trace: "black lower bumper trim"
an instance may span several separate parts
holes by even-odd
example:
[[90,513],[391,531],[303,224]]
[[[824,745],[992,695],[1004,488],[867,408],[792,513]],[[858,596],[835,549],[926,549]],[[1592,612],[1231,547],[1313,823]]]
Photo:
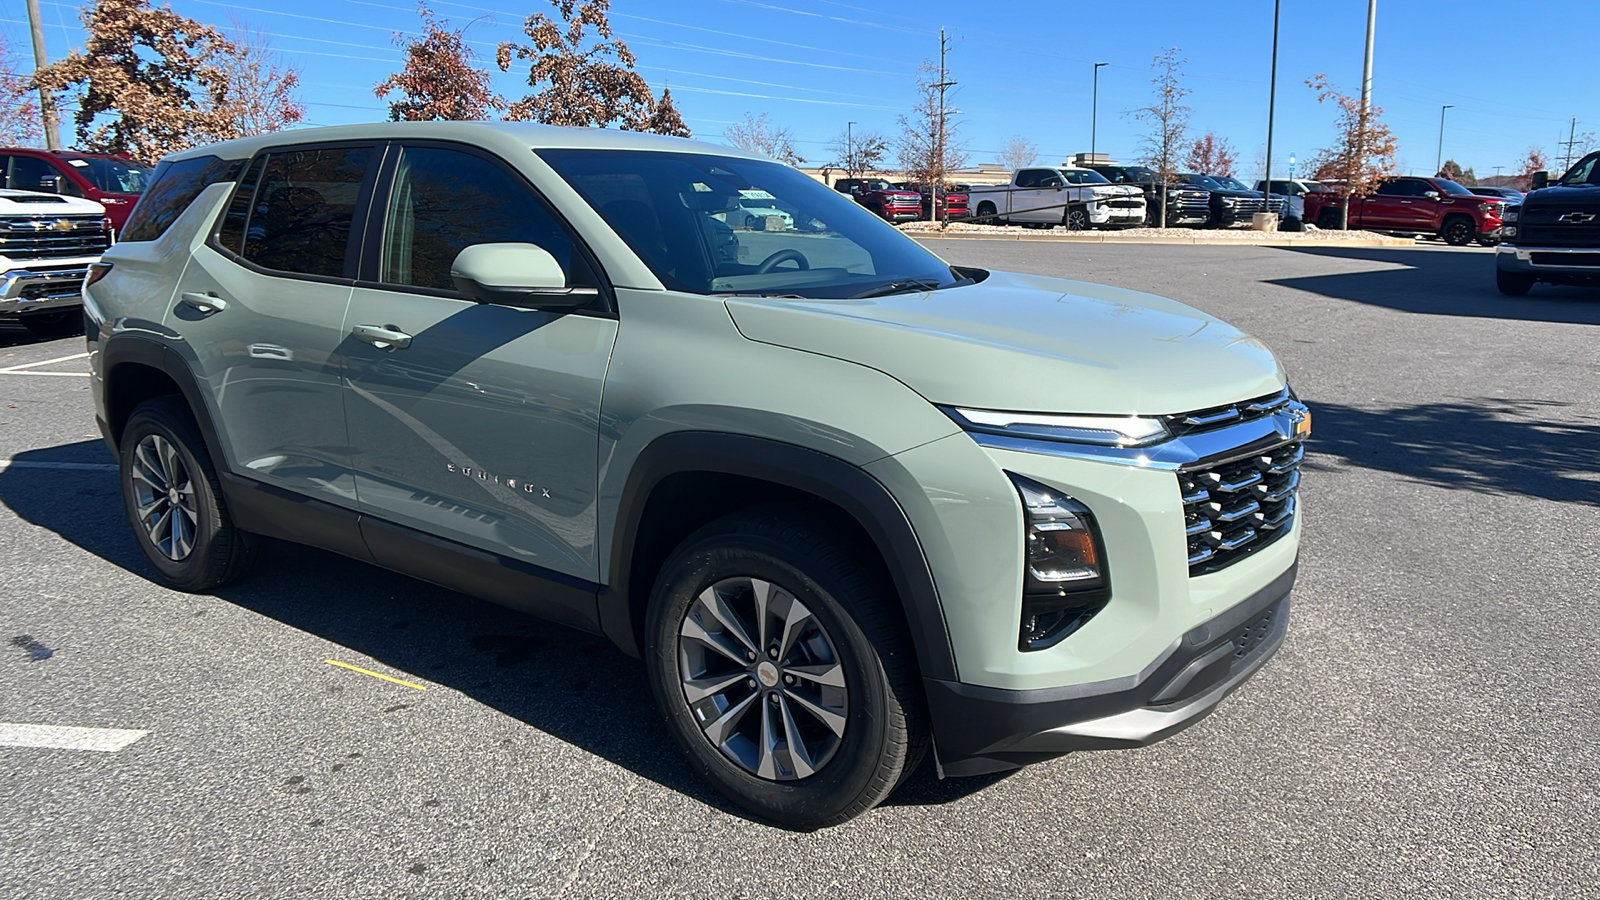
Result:
[[1169,736],[1201,719],[1271,657],[1286,635],[1290,594],[1297,572],[1297,563],[1265,587],[1217,617],[1187,632],[1165,655],[1142,673],[1121,679],[1067,687],[1027,691],[1006,690],[931,679],[924,680],[942,775],[975,775],[1004,770],[1081,750],[1144,746]]

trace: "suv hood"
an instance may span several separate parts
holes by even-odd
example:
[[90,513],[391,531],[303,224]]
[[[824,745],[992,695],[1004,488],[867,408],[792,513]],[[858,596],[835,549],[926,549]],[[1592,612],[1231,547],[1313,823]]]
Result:
[[90,200],[48,193],[0,189],[0,214],[44,217],[66,214],[104,214],[104,208],[101,204]]
[[1203,409],[1275,392],[1285,385],[1282,368],[1264,344],[1214,317],[1166,298],[1116,288],[1053,278],[996,272],[977,285],[859,300],[728,299],[727,307],[739,331],[751,340],[838,358],[877,369],[896,378],[934,403],[985,409],[1092,414],[1168,414]]

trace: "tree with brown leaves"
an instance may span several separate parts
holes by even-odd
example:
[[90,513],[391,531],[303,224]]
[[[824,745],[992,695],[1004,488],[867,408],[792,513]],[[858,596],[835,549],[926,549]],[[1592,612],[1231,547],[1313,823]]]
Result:
[[1381,120],[1383,110],[1376,106],[1363,107],[1359,100],[1337,90],[1322,73],[1305,82],[1317,95],[1319,103],[1332,101],[1338,109],[1335,144],[1318,152],[1308,166],[1318,180],[1328,180],[1340,199],[1339,226],[1341,230],[1348,227],[1349,197],[1370,195],[1379,184],[1394,175],[1398,143],[1388,127]]
[[36,91],[31,90],[29,77],[17,74],[22,66],[7,40],[0,36],[0,142],[7,146],[35,146],[43,143],[43,134]]
[[423,23],[422,35],[410,38],[396,32],[393,42],[404,49],[406,56],[403,68],[375,86],[374,94],[381,99],[398,90],[401,98],[390,102],[390,121],[471,120],[488,120],[491,111],[505,108],[504,100],[490,91],[490,73],[473,65],[474,54],[464,41],[465,28],[451,30],[446,21],[438,18],[425,3],[418,3],[418,11]]
[[534,92],[508,105],[506,119],[572,126],[607,127],[614,124],[623,129],[687,137],[691,135],[666,89],[658,102],[644,79],[635,70],[636,58],[622,40],[614,38],[607,17],[609,0],[549,0],[560,20],[539,12],[528,16],[522,28],[530,44],[503,42],[497,48],[496,61],[501,71],[509,71],[515,59],[529,63],[527,82]]
[[1132,114],[1135,119],[1150,123],[1152,129],[1141,141],[1144,163],[1157,173],[1161,182],[1161,196],[1158,201],[1158,227],[1165,227],[1166,207],[1166,186],[1176,175],[1192,109],[1181,101],[1191,92],[1181,84],[1185,59],[1180,59],[1178,47],[1172,47],[1153,58],[1155,99],[1152,105],[1134,110]]
[[730,146],[763,155],[792,166],[797,166],[805,162],[794,148],[790,129],[771,124],[767,113],[756,114],[747,112],[741,121],[729,126],[724,132],[724,138]]
[[296,125],[304,120],[305,108],[295,94],[300,78],[300,70],[285,63],[271,47],[265,35],[236,18],[231,29],[236,52],[224,55],[219,64],[227,83],[227,99],[222,108],[230,120],[228,135],[241,137],[269,133]]
[[[87,150],[124,154],[149,162],[193,146],[241,136],[246,128],[277,128],[300,120],[301,113],[290,92],[299,79],[294,70],[281,68],[265,54],[264,42],[241,47],[212,27],[150,4],[150,0],[99,0],[80,14],[87,36],[84,48],[35,72],[33,85],[57,93],[76,87],[80,90],[75,120],[78,144]],[[249,84],[240,83],[241,76],[256,80]]]
[[1226,176],[1234,175],[1238,159],[1236,152],[1226,139],[1217,139],[1213,132],[1208,131],[1201,137],[1196,139],[1188,150],[1183,164],[1191,171],[1204,174]]
[[1527,150],[1523,160],[1518,163],[1518,172],[1517,176],[1519,189],[1527,191],[1532,189],[1533,174],[1537,171],[1549,171],[1549,161],[1543,150],[1536,146],[1530,146]]

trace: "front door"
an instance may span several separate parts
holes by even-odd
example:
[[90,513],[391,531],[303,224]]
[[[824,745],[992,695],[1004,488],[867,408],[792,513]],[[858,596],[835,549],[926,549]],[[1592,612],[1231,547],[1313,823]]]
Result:
[[344,338],[344,319],[353,284],[357,224],[377,165],[378,148],[370,145],[280,150],[257,158],[241,179],[213,237],[194,251],[173,300],[170,316],[184,321],[182,330],[196,357],[196,367],[220,422],[219,436],[231,467],[240,474],[353,509],[356,505],[346,434],[338,348]]
[[[415,143],[400,146],[391,184],[375,201],[372,235],[377,248],[353,293],[342,351],[347,361],[346,406],[361,510],[366,515],[595,583],[600,578],[595,544],[600,395],[618,325],[604,312],[557,313],[473,302],[456,291],[449,270],[457,254],[470,244],[507,242],[534,243],[562,262],[571,285],[599,286],[594,265],[570,232],[527,181],[501,161],[457,145]],[[383,550],[369,538],[381,563]]]

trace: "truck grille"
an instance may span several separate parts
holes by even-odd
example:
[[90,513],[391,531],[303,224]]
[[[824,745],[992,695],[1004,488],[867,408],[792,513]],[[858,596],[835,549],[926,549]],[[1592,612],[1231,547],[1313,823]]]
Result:
[[0,254],[18,260],[68,258],[100,255],[110,246],[110,237],[101,216],[78,216],[11,218],[0,219]]
[[1295,440],[1272,449],[1222,463],[1204,463],[1177,473],[1184,506],[1189,571],[1192,576],[1218,571],[1273,543],[1290,529],[1295,514],[1304,440]]
[[1104,205],[1109,208],[1136,208],[1144,205],[1141,200],[1129,198],[1117,198],[1104,201]]
[[1242,217],[1249,216],[1262,211],[1263,205],[1263,201],[1258,198],[1238,198],[1233,210],[1236,217]]
[[1183,192],[1175,195],[1176,199],[1175,204],[1177,208],[1185,212],[1191,212],[1198,215],[1209,215],[1209,194],[1200,192]]
[[1600,224],[1528,224],[1525,219],[1520,225],[1518,244],[1533,246],[1572,247],[1587,247],[1600,246]]

